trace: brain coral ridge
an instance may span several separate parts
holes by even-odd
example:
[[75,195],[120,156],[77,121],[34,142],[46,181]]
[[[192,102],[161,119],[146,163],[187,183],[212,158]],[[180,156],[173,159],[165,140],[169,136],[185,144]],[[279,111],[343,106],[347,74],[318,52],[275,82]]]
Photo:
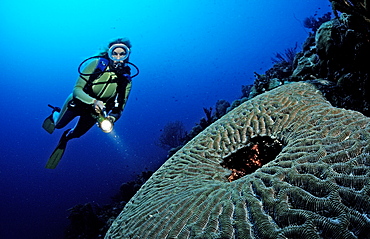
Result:
[[[370,224],[370,186],[369,182],[370,166],[370,120],[358,112],[332,107],[312,84],[304,83],[292,83],[267,92],[244,103],[226,115],[206,129],[164,163],[129,202],[114,222],[106,235],[105,239],[130,238],[270,238],[369,238]],[[219,166],[223,159],[241,149],[253,138],[261,135],[279,139],[283,144],[283,148],[276,158],[254,172],[232,182],[227,180],[230,170]]]

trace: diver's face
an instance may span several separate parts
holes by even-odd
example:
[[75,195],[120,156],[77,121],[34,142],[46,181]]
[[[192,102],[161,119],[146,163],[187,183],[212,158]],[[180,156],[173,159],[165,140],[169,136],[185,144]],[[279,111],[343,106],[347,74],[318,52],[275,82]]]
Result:
[[126,52],[123,48],[118,48],[118,47],[114,49],[112,53],[112,57],[115,62],[123,62],[127,53]]

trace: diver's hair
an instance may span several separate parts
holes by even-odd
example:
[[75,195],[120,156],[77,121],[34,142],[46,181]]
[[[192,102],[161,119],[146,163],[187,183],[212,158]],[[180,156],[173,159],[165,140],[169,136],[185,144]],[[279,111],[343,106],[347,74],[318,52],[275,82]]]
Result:
[[107,56],[107,53],[109,49],[112,45],[122,43],[126,45],[127,47],[131,49],[132,45],[130,41],[127,37],[123,37],[125,38],[118,38],[113,40],[109,42],[108,47],[103,50],[103,51],[98,54],[101,56]]
[[131,48],[132,47],[131,43],[129,39],[125,37],[126,38],[119,38],[112,41],[108,44],[108,48],[110,48],[112,45],[121,43],[125,44],[128,48]]

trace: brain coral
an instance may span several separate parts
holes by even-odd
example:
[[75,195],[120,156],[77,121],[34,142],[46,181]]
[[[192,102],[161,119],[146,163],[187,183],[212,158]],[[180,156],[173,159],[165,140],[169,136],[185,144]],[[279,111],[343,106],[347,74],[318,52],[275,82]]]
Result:
[[[114,222],[106,235],[105,239],[128,238],[272,238],[369,238],[370,224],[370,186],[369,182],[370,166],[370,119],[357,112],[332,107],[312,85],[307,83],[292,83],[262,94],[244,103],[217,121],[196,137],[168,160],[164,164],[147,182],[129,202]],[[250,140],[259,135],[279,139],[283,144],[283,148],[276,158],[255,171],[235,181],[228,182],[229,170],[220,166],[223,159],[243,148]]]

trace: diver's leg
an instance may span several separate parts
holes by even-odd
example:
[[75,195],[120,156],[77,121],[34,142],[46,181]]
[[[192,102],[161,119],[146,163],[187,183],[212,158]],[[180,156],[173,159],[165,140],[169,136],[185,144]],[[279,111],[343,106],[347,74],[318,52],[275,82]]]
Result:
[[69,95],[64,104],[60,112],[54,112],[53,115],[53,119],[55,123],[55,128],[60,129],[64,127],[70,122],[77,116],[78,116],[78,112],[70,108],[69,106],[73,98],[72,94],[70,95]]
[[78,138],[85,134],[96,122],[96,121],[91,115],[87,114],[83,115],[81,115],[75,127],[71,130],[69,132],[67,135],[68,140],[72,139],[73,138]]
[[69,129],[65,131],[64,132],[60,139],[58,144],[49,158],[45,167],[50,169],[54,169],[57,166],[61,159],[65,151],[68,141],[74,138],[78,138],[87,132],[95,123],[96,122],[94,118],[89,115],[82,115],[79,120],[74,129]]
[[63,128],[69,123],[77,116],[78,116],[77,112],[76,112],[72,110],[68,110],[67,108],[67,110],[59,114],[57,120],[58,123],[55,126],[56,129],[60,129]]
[[71,101],[73,97],[72,95],[73,94],[69,95],[64,104],[62,108],[62,110],[58,107],[49,106],[53,108],[52,114],[47,117],[44,121],[42,126],[47,132],[51,134],[54,132],[55,128],[59,128],[58,129],[63,127],[70,122],[73,118],[77,116],[74,112],[69,112],[69,110],[68,106]]

